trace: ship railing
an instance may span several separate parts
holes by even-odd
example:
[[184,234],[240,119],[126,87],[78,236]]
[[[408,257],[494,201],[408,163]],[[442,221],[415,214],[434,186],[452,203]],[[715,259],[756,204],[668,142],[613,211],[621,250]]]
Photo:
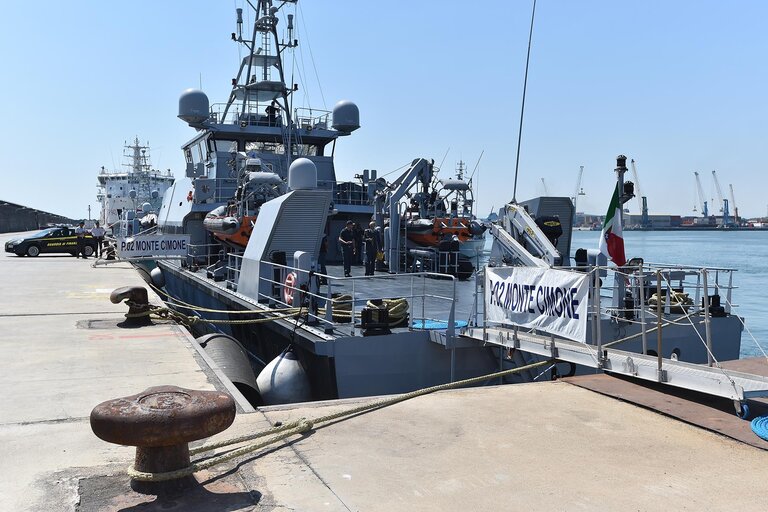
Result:
[[331,190],[334,203],[336,204],[365,206],[371,204],[366,188],[359,184],[352,182],[338,182],[330,180],[318,180],[318,188]]
[[[404,327],[410,331],[419,330],[429,330],[433,324],[429,321],[445,323],[445,336],[451,340],[455,335],[456,278],[450,275],[427,272],[404,274],[383,274],[371,276],[338,277],[275,263],[261,262],[267,267],[266,277],[261,276],[260,281],[270,293],[260,293],[257,300],[279,310],[291,309],[302,317],[306,317],[306,324],[323,330],[328,334],[334,333],[355,336],[370,330],[381,332],[388,330],[388,326],[380,325],[363,315],[368,315],[367,309],[376,309],[380,305],[386,307],[388,301],[406,300],[406,304],[400,303],[387,312],[393,315],[389,320],[389,326],[396,328]],[[429,318],[440,310],[447,318]],[[384,289],[389,291],[375,292],[369,290]],[[392,294],[392,290],[397,290],[397,295]]]
[[[587,333],[592,345],[596,345],[595,355],[600,358],[601,349],[628,341],[641,340],[642,353],[661,355],[661,334],[666,326],[687,326],[696,331],[699,338],[706,347],[707,359],[710,366],[714,363],[712,330],[710,325],[712,318],[729,316],[737,305],[733,303],[733,291],[738,288],[733,284],[733,275],[736,269],[720,267],[703,267],[647,263],[637,260],[631,261],[623,267],[590,266],[557,267],[556,269],[586,274],[586,284],[588,288],[587,316],[591,326],[591,333]],[[497,321],[489,319],[484,296],[484,276],[478,275],[475,286],[474,325],[484,328],[502,326],[513,330],[536,329],[513,324],[509,320]],[[620,333],[623,327],[633,323],[639,326],[639,333],[605,343],[599,319],[610,319]]]
[[208,267],[223,259],[224,253],[220,244],[189,244],[187,253],[186,262],[188,266],[195,267]]
[[298,128],[306,130],[321,129],[328,129],[331,112],[329,111],[307,108],[304,107],[294,108],[294,114],[293,118]]
[[243,257],[243,253],[235,253],[231,252],[227,254],[225,284],[228,289],[235,291],[237,290],[237,284],[239,280]]
[[[244,108],[242,104],[237,104],[227,110],[227,103],[214,103],[209,106],[209,122],[216,124],[234,124],[244,126],[252,126],[279,127],[283,125],[282,115],[271,115],[267,113],[268,102],[262,103],[248,103]],[[331,112],[329,111],[302,107],[294,109],[293,120],[296,127],[303,130],[328,129],[330,125]]]
[[239,125],[243,127],[248,126],[280,127],[283,124],[281,116],[273,116],[267,115],[266,110],[269,103],[258,104],[258,103],[253,104],[249,103],[243,108],[242,104],[235,104],[238,106],[227,109],[227,103],[216,103],[210,105],[208,121],[214,124],[226,124]]

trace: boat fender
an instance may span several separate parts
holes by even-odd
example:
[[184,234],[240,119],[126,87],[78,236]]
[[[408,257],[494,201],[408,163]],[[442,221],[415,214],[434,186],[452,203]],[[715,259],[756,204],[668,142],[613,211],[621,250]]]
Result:
[[150,277],[153,284],[158,288],[165,288],[165,280],[164,275],[162,271],[159,267],[154,267],[150,272]]
[[284,284],[283,295],[284,301],[288,306],[293,305],[294,288],[297,282],[297,274],[294,272],[290,272],[286,277]]
[[305,371],[294,352],[289,350],[281,354],[270,362],[259,374],[256,381],[260,396],[266,405],[273,405],[290,403],[303,402],[311,400],[311,393],[309,379]]

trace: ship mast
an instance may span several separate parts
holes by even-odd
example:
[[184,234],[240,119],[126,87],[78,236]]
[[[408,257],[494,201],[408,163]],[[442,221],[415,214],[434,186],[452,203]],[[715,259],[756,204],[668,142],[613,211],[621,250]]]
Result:
[[[237,77],[232,80],[232,90],[223,114],[224,119],[234,107],[242,114],[264,110],[273,120],[277,115],[282,115],[283,139],[286,154],[290,164],[293,126],[289,96],[299,87],[295,84],[290,87],[286,86],[283,59],[284,50],[298,47],[298,40],[294,39],[293,14],[287,14],[287,42],[280,40],[277,30],[279,19],[276,13],[287,4],[295,4],[297,0],[286,0],[278,7],[273,6],[270,0],[259,0],[255,10],[255,18],[250,38],[243,35],[243,9],[237,8],[237,31],[231,34],[232,40],[246,48],[248,55],[242,60]],[[272,66],[277,70],[278,80],[272,80]]]

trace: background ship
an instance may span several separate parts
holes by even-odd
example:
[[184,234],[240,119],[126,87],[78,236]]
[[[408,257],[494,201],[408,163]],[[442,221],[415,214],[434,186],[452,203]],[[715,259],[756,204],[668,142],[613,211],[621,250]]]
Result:
[[137,136],[131,144],[125,143],[123,155],[126,162],[121,165],[127,169],[123,171],[109,171],[103,166],[98,176],[98,189],[97,198],[102,206],[99,220],[102,226],[116,236],[133,234],[134,230],[134,221],[159,210],[166,190],[173,184],[174,178],[170,170],[164,173],[151,167],[150,160],[149,145],[142,145]]

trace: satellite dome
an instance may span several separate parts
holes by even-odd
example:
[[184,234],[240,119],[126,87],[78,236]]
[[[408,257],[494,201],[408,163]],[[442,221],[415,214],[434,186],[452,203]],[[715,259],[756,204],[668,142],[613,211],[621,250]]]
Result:
[[137,195],[137,194],[136,190],[132,189],[131,189],[128,194],[131,199],[135,199]]
[[151,191],[151,198],[153,199],[157,199],[159,196],[159,190],[155,189]]
[[179,98],[179,110],[178,117],[184,121],[191,125],[200,124],[209,118],[209,101],[207,96],[203,91],[195,89],[186,89]]
[[292,162],[289,168],[288,175],[288,185],[291,190],[313,189],[317,187],[317,170],[314,162],[306,158],[300,158]]
[[347,100],[340,101],[334,106],[332,116],[333,123],[332,125],[334,129],[345,134],[348,134],[360,127],[359,116],[359,110],[356,104]]
[[142,204],[141,208],[142,212],[147,213],[151,211],[151,204],[148,202],[146,202]]

